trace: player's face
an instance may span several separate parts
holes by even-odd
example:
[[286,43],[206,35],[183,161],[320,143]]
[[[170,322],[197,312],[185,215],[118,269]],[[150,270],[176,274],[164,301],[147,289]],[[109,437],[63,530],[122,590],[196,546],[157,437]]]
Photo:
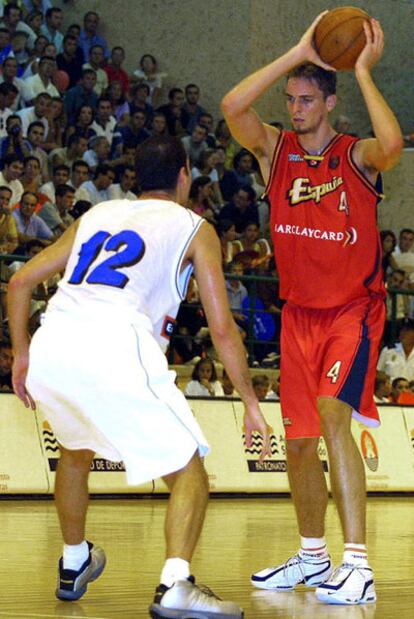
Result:
[[328,109],[327,100],[315,82],[300,78],[290,78],[287,84],[286,95],[287,107],[293,129],[299,135],[314,133],[318,130],[322,123],[327,121]]

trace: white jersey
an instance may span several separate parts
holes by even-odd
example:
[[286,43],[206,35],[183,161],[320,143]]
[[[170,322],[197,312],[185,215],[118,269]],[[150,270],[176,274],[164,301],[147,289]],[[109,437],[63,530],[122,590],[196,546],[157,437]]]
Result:
[[125,316],[138,323],[144,316],[151,323],[154,336],[162,348],[166,347],[179,306],[185,296],[193,265],[189,264],[183,268],[183,259],[191,241],[204,220],[191,211],[171,201],[151,199],[147,200],[114,200],[99,204],[83,215],[66,268],[55,295],[49,303],[48,312],[61,311],[95,318],[108,312],[114,321]]

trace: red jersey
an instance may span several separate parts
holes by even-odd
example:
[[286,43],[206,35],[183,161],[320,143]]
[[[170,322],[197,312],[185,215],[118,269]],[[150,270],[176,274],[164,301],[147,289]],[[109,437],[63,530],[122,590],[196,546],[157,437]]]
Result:
[[373,294],[385,296],[381,265],[381,246],[376,220],[376,208],[380,195],[352,161],[352,150],[358,138],[337,134],[319,156],[309,155],[301,146],[295,132],[283,131],[275,150],[267,190],[271,205],[270,224],[280,282],[280,296],[292,303],[309,308],[330,308],[346,304],[354,299]]

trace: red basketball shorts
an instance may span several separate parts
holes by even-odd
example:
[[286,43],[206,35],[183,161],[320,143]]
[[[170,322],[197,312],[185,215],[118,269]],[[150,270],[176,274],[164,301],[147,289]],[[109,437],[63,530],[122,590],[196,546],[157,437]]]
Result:
[[376,366],[385,318],[385,304],[381,298],[364,297],[353,301],[346,305],[330,309],[309,309],[289,304],[284,305],[282,317],[280,390],[283,421],[288,439],[320,436],[320,423],[317,407],[317,398],[322,397],[336,398],[352,407],[353,417],[369,426],[379,426],[380,420],[373,399]]

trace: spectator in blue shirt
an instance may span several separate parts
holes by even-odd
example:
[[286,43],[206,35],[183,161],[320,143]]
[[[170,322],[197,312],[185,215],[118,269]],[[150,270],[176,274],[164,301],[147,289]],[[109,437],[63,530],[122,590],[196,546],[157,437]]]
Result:
[[79,43],[84,55],[85,62],[89,62],[89,53],[91,48],[95,45],[99,45],[103,46],[105,58],[110,56],[109,48],[106,39],[100,35],[96,34],[99,22],[99,15],[94,11],[88,11],[84,16],[84,29],[81,31],[80,36]]
[[78,111],[83,107],[89,106],[96,112],[98,101],[98,96],[94,90],[96,82],[96,73],[91,69],[84,69],[82,72],[82,79],[80,83],[67,91],[64,98],[65,108],[68,118],[69,124],[75,124]]
[[19,207],[13,211],[13,216],[15,220],[18,234],[19,245],[24,245],[28,242],[37,239],[48,241],[53,240],[54,236],[51,230],[41,218],[34,213],[37,203],[37,196],[33,193],[28,191],[23,193]]

